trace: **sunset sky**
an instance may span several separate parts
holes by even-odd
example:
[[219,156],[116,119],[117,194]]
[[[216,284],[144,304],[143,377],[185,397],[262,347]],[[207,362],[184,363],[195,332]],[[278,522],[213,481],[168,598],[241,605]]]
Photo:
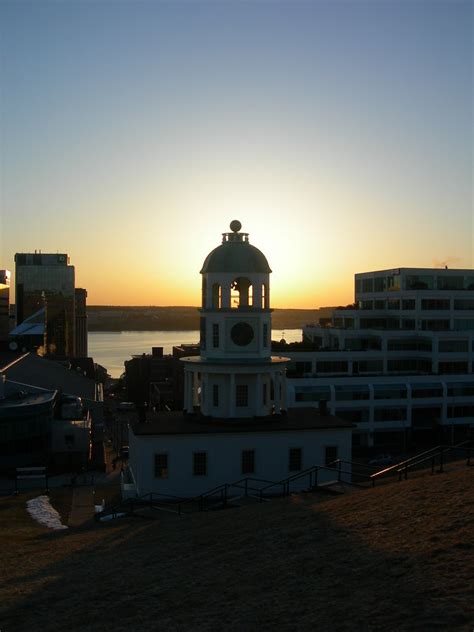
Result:
[[240,220],[252,243],[266,254],[272,269],[272,307],[314,307],[352,302],[354,272],[405,266],[473,267],[473,170],[472,69],[473,2],[467,1],[236,1],[13,1],[2,0],[0,7],[1,88],[0,135],[0,268],[14,269],[14,252],[67,252],[76,268],[76,285],[87,288],[89,304],[154,305],[198,305],[200,298],[200,268],[207,253],[218,245],[232,218]]

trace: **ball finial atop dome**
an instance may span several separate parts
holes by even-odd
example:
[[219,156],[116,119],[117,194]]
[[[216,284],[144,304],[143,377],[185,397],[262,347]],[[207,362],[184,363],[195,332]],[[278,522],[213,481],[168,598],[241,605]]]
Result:
[[241,222],[237,220],[233,220],[230,224],[230,228],[234,233],[238,233],[242,227],[242,226]]

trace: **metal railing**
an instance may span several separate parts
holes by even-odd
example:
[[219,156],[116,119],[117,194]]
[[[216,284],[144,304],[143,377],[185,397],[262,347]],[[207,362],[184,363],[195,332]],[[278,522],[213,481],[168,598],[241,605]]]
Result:
[[410,458],[376,472],[370,476],[373,487],[377,480],[389,474],[398,474],[400,481],[403,473],[405,480],[408,478],[408,471],[418,465],[430,461],[432,465],[431,470],[433,474],[437,458],[439,458],[440,464],[440,472],[443,472],[444,460],[444,456],[449,453],[456,451],[465,452],[467,456],[467,465],[471,465],[472,440],[468,440],[454,446],[447,446],[439,445],[432,448]]

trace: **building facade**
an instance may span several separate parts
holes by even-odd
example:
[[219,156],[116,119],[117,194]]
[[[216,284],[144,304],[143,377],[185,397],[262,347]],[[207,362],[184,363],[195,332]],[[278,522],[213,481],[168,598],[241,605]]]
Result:
[[0,346],[7,344],[10,328],[10,320],[9,316],[10,302],[10,270],[0,270]]
[[75,288],[75,356],[79,358],[84,358],[88,356],[88,328],[87,321],[87,290],[80,288]]
[[46,345],[45,354],[60,357],[75,356],[75,271],[73,266],[69,265],[69,259],[67,254],[48,254],[40,253],[16,253],[15,258],[16,315],[17,325],[42,308],[46,307]]
[[303,330],[305,350],[284,352],[292,359],[289,369],[289,404],[296,406],[316,405],[321,400],[327,400],[331,413],[350,420],[355,424],[354,445],[387,447],[391,445],[406,446],[463,438],[474,420],[474,270],[400,268],[400,269],[355,274],[355,301],[353,305],[335,310],[331,319],[325,319],[317,325],[308,325]]

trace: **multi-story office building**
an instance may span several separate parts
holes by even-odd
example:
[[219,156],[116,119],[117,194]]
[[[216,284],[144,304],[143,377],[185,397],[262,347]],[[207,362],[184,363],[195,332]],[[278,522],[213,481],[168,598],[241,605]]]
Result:
[[461,438],[474,421],[474,270],[399,268],[401,269],[355,274],[355,303],[345,308],[337,308],[330,319],[324,319],[317,325],[308,325],[303,329],[304,342],[297,351],[285,349],[285,354],[292,359],[288,376],[288,406],[296,406],[326,400],[331,413],[355,422],[354,444],[370,446],[429,442],[437,440]]
[[10,329],[9,309],[10,299],[10,270],[0,270],[0,345],[4,344],[8,341],[8,337]]
[[46,309],[46,354],[57,356],[75,356],[75,271],[73,266],[69,265],[69,259],[67,254],[46,254],[40,253],[19,253],[15,254],[16,317],[18,325],[45,305]]
[[86,298],[87,300],[87,291],[82,288],[75,288],[75,352],[76,357],[81,357],[83,358],[88,356],[88,338],[87,315]]

